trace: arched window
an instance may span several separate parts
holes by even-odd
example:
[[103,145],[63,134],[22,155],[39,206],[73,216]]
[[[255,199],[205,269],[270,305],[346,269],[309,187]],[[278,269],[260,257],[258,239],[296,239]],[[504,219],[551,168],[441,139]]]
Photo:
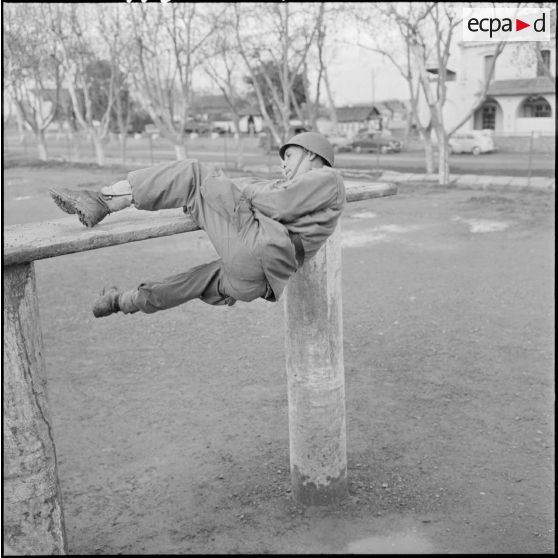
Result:
[[528,118],[545,117],[551,117],[552,113],[551,108],[548,102],[541,96],[529,96],[523,103],[521,107],[519,116]]
[[482,106],[482,129],[490,129],[495,130],[496,122],[496,113],[498,106],[496,102],[492,100],[487,100]]

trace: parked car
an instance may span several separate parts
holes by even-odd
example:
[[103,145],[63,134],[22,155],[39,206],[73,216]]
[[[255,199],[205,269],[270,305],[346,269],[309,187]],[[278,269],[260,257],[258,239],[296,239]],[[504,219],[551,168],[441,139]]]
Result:
[[474,130],[467,132],[454,133],[448,140],[450,153],[471,153],[475,155],[492,152],[496,150],[493,138],[490,132],[482,130]]
[[353,139],[350,144],[351,149],[358,153],[366,151],[378,151],[381,153],[401,152],[402,145],[400,141],[385,135],[379,132],[359,132]]

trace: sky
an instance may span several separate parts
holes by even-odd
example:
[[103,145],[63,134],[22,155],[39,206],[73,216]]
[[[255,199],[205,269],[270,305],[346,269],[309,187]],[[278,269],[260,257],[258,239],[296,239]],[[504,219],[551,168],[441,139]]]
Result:
[[376,53],[364,49],[360,47],[346,45],[329,68],[329,75],[336,105],[340,106],[392,99],[406,100],[409,96],[407,83],[391,63]]

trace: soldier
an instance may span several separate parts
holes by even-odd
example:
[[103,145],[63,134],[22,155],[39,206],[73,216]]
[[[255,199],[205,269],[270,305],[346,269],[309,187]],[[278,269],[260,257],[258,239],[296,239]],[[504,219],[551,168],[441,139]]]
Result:
[[248,302],[260,297],[270,301],[278,301],[288,280],[304,262],[315,254],[333,232],[345,204],[345,189],[341,175],[333,169],[334,155],[332,146],[323,135],[313,132],[303,132],[291,138],[279,149],[284,179],[229,178],[221,171],[192,159],[160,164],[128,173],[127,179],[102,188],[99,192],[90,190],[50,189],[51,197],[64,212],[77,215],[81,223],[91,228],[110,214],[130,206],[149,211],[182,207],[208,236],[221,258],[158,281],[144,281],[132,290],[123,291],[115,287],[105,287],[93,306],[94,317],[103,317],[120,311],[127,314],[139,311],[150,313],[174,307],[196,298],[212,305],[232,305],[238,300]]

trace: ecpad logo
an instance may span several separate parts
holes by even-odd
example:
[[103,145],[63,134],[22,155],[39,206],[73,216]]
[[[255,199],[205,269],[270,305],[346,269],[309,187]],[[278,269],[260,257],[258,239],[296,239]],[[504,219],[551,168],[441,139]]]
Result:
[[463,41],[491,41],[495,42],[504,41],[508,42],[529,41],[550,41],[550,9],[528,8],[463,8]]

